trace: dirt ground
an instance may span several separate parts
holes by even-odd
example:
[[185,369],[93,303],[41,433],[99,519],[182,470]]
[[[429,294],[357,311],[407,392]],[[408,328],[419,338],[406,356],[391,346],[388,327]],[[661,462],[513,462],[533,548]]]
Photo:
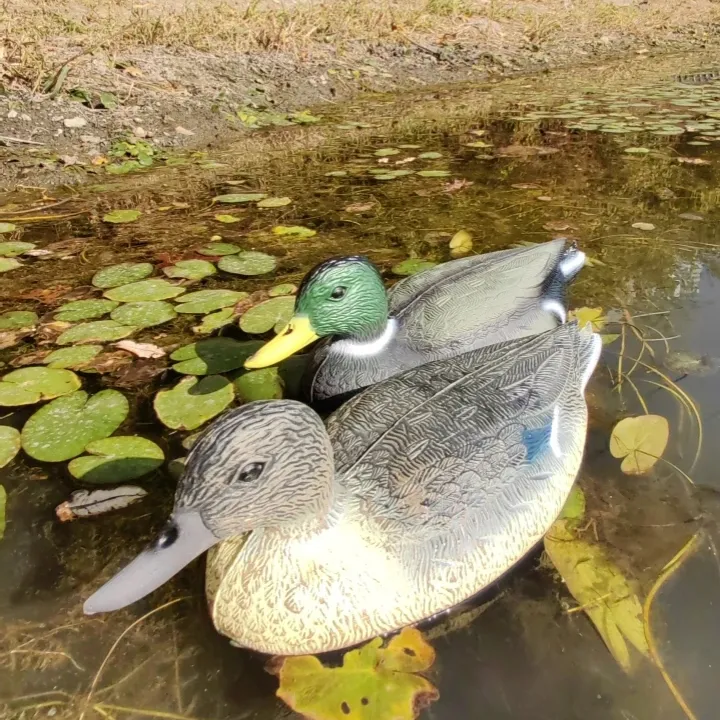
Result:
[[711,0],[483,0],[400,0],[388,4],[370,0],[159,0],[138,3],[133,0],[0,0],[0,186],[74,183],[110,164],[120,165],[120,171],[174,149],[204,149],[221,146],[258,127],[313,122],[312,108],[347,100],[361,93],[396,91],[425,85],[484,80],[628,55],[628,63],[650,63],[658,53],[720,47],[720,4]]

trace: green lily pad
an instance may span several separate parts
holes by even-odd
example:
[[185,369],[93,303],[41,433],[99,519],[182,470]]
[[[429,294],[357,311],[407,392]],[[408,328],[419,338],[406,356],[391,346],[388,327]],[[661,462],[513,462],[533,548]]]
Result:
[[301,238],[307,238],[315,236],[317,232],[309,228],[302,226],[286,226],[280,225],[272,229],[273,233],[280,236],[293,236]]
[[41,408],[31,416],[24,426],[21,434],[22,448],[29,455],[35,459],[44,462],[61,462],[80,455],[90,442],[108,437],[119,427],[128,415],[129,409],[128,401],[123,394],[115,390],[107,389],[89,397],[85,391],[78,391],[66,396],[58,398]]
[[178,298],[176,309],[177,313],[200,314],[206,314],[214,311],[233,306],[242,299],[248,297],[248,293],[222,289],[214,289],[210,290],[204,290],[188,293]]
[[199,325],[193,327],[193,331],[198,334],[209,334],[220,328],[232,323],[235,313],[233,307],[227,307],[211,313],[205,316]]
[[134,326],[129,326],[123,325],[112,320],[83,323],[70,328],[61,334],[57,339],[57,344],[62,345],[77,343],[108,342],[122,339],[134,333],[138,328]]
[[389,181],[394,180],[405,175],[414,174],[410,171],[394,171],[392,172],[373,175],[376,180]]
[[213,202],[230,204],[254,202],[262,200],[266,198],[268,194],[260,193],[241,193],[239,194],[228,194],[217,196],[213,199]]
[[137,220],[142,214],[140,211],[131,209],[122,209],[120,210],[115,210],[108,213],[103,216],[103,221],[114,224],[127,223]]
[[16,230],[16,225],[10,223],[4,222],[0,222],[0,234],[10,233]]
[[220,259],[218,263],[218,268],[226,272],[247,276],[251,276],[265,274],[274,270],[277,265],[277,261],[274,257],[261,252],[252,251],[248,251],[233,255],[225,256]]
[[235,390],[238,397],[244,402],[251,402],[259,400],[280,399],[283,397],[283,388],[277,367],[271,367],[245,372],[234,380]]
[[[20,432],[15,428],[8,426],[0,426],[0,468],[7,466],[15,457],[21,448]],[[1,516],[4,507],[0,509]],[[0,539],[2,536],[2,532],[0,529]]]
[[280,296],[293,295],[297,290],[297,286],[291,283],[285,283],[272,287],[268,292],[269,297],[276,297]]
[[[218,214],[214,216],[216,220],[223,223],[228,224],[239,222],[242,218],[229,214]],[[207,252],[203,254],[208,254]]]
[[655,135],[666,136],[673,136],[683,134],[686,130],[683,128],[671,126],[666,126],[659,129],[650,131]]
[[294,296],[283,296],[269,299],[249,309],[240,317],[239,326],[245,332],[251,334],[264,334],[274,328],[278,331],[288,323],[293,314],[295,302]]
[[377,157],[387,157],[396,155],[400,154],[400,150],[396,148],[382,148],[375,151],[374,154]]
[[143,302],[163,300],[176,297],[186,292],[185,288],[177,285],[174,285],[163,279],[155,278],[132,283],[111,289],[105,292],[104,296],[109,299],[121,302]]
[[241,248],[233,244],[227,243],[210,243],[197,251],[204,255],[219,257],[217,256],[225,256],[235,254],[240,252]]
[[183,378],[173,389],[159,391],[154,400],[154,409],[160,421],[169,428],[184,430],[194,430],[223,411],[232,403],[234,396],[234,385],[223,376],[213,375],[201,379],[190,377]]
[[184,473],[186,464],[186,458],[182,457],[183,458],[176,458],[172,460],[168,463],[167,470],[169,474],[174,480],[178,481]]
[[432,261],[424,260],[417,258],[411,258],[397,264],[392,267],[392,272],[397,275],[406,276],[415,274],[431,268],[437,265],[438,263]]
[[76,347],[62,348],[54,351],[45,357],[43,361],[49,368],[78,368],[84,366],[96,357],[104,348],[99,345],[81,345]]
[[237,369],[243,366],[245,360],[258,349],[258,344],[254,342],[242,342],[231,338],[219,337],[201,340],[182,347],[172,353],[170,357],[176,364],[172,366],[176,372],[189,375],[212,375]]
[[425,152],[418,155],[418,159],[439,159],[443,157],[443,154],[439,152]]
[[24,242],[18,241],[8,241],[4,242],[0,242],[0,256],[5,257],[15,257],[35,248],[37,246],[33,243]]
[[179,278],[193,280],[199,280],[212,275],[217,272],[216,268],[211,262],[197,259],[181,260],[171,266],[163,268],[164,274],[171,278]]
[[122,305],[111,313],[111,319],[121,324],[129,326],[135,326],[139,328],[144,328],[159,325],[172,320],[177,316],[174,306],[167,302],[161,301],[151,301],[147,302],[134,302]]
[[121,263],[103,269],[94,274],[91,282],[93,286],[103,289],[113,288],[143,280],[151,275],[154,269],[152,264],[148,263]]
[[270,197],[262,200],[257,204],[257,208],[274,208],[283,207],[292,204],[292,199],[288,197]]
[[33,366],[13,371],[4,376],[0,382],[0,406],[14,406],[27,405],[73,393],[81,387],[81,382],[75,373],[65,369],[54,369]]
[[450,175],[450,171],[444,170],[422,170],[417,172],[418,176],[431,178],[446,177]]
[[35,312],[29,311],[9,311],[0,315],[0,331],[34,327],[33,326],[37,323],[39,318]]
[[153,471],[164,463],[164,453],[160,447],[148,439],[136,436],[114,436],[91,442],[84,449],[89,454],[74,458],[68,465],[69,472],[76,478],[86,483],[98,484],[121,483],[141,477]]
[[14,258],[6,258],[0,257],[0,273],[4,273],[22,266],[20,262]]
[[66,322],[74,322],[83,320],[87,320],[100,317],[114,310],[120,304],[111,300],[103,299],[87,299],[69,302],[57,309],[55,316],[55,320]]

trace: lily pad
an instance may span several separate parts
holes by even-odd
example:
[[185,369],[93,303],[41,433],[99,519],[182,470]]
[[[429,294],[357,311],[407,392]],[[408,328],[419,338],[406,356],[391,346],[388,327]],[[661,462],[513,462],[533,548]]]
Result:
[[307,238],[315,236],[317,232],[309,228],[302,226],[289,226],[279,225],[272,229],[273,233],[280,236],[293,236],[301,238]]
[[301,716],[315,720],[339,720],[344,717],[366,720],[373,718],[391,718],[395,720],[413,720],[422,708],[438,699],[439,693],[430,681],[418,674],[426,671],[434,664],[435,652],[417,629],[407,628],[390,640],[384,648],[382,638],[376,638],[361,647],[345,653],[341,667],[325,667],[317,657],[310,655],[281,658],[272,671],[279,676],[278,696]]
[[260,193],[237,193],[233,194],[227,194],[214,197],[212,202],[229,204],[255,202],[266,198],[268,194]]
[[575,319],[578,323],[578,327],[581,328],[589,324],[594,332],[599,332],[606,324],[607,320],[601,307],[592,308],[588,307],[583,307],[570,311],[568,315],[569,320]]
[[86,446],[85,452],[89,454],[77,457],[70,462],[68,468],[72,476],[86,483],[98,484],[119,483],[138,478],[151,472],[163,464],[165,455],[160,447],[148,439],[136,436],[114,436],[91,442]]
[[62,333],[57,339],[57,344],[62,345],[77,343],[107,342],[121,339],[127,337],[136,331],[137,327],[123,325],[112,320],[83,323],[70,328]]
[[291,283],[284,283],[273,287],[268,290],[268,295],[271,297],[275,297],[295,294],[297,290],[297,286]]
[[16,230],[16,225],[12,223],[4,222],[0,222],[0,234],[10,233]]
[[176,309],[177,313],[200,314],[206,314],[214,311],[233,306],[242,299],[248,297],[248,293],[230,290],[220,289],[213,289],[211,290],[204,290],[188,293],[178,298]]
[[120,210],[115,210],[108,213],[103,216],[103,221],[114,224],[129,223],[137,220],[142,214],[140,211],[131,209],[122,209]]
[[218,263],[218,268],[226,272],[247,276],[254,276],[268,273],[274,270],[277,265],[277,261],[274,257],[261,252],[252,251],[248,251],[233,255],[225,256],[220,259]]
[[81,345],[76,347],[62,348],[54,351],[45,357],[43,361],[49,368],[80,368],[94,359],[104,348],[100,345]]
[[238,398],[244,402],[251,402],[259,400],[282,399],[283,395],[283,387],[277,367],[271,367],[245,372],[233,381]]
[[122,263],[102,269],[93,276],[91,283],[96,287],[103,289],[115,288],[142,280],[150,276],[154,269],[152,264],[148,263]]
[[229,214],[218,214],[214,216],[216,220],[223,223],[228,224],[239,222],[242,218]]
[[192,430],[197,428],[220,413],[232,403],[234,396],[234,388],[232,383],[222,376],[212,375],[201,379],[190,377],[183,378],[173,389],[159,391],[154,400],[155,412],[162,423],[173,429]]
[[[20,433],[17,429],[9,426],[0,426],[0,468],[7,466],[15,457],[19,451],[21,446]],[[3,515],[4,507],[0,507],[0,515]],[[4,500],[0,500],[0,505],[4,504]],[[0,529],[0,539],[2,536],[2,532]],[[3,520],[0,517],[0,526]]]
[[39,318],[35,312],[29,311],[9,311],[0,315],[0,330],[14,330],[24,328],[31,328],[37,323]]
[[90,396],[84,391],[78,391],[64,397],[58,398],[41,408],[31,416],[23,428],[21,436],[23,450],[34,459],[45,462],[61,462],[80,455],[89,443],[109,436],[122,424],[129,412],[128,402],[124,395],[115,390],[109,389]]
[[81,387],[81,382],[75,373],[65,369],[55,369],[33,366],[13,371],[4,376],[0,382],[0,406],[14,406],[27,405],[73,393]]
[[0,242],[0,256],[5,257],[15,257],[35,248],[37,246],[33,243],[24,242],[18,241],[8,241],[4,242]]
[[199,249],[198,252],[204,255],[217,257],[231,255],[241,252],[241,248],[233,244],[227,243],[213,242]]
[[64,322],[73,322],[97,318],[109,313],[118,307],[119,303],[111,300],[103,299],[88,299],[69,302],[57,309],[55,316],[56,320]]
[[450,171],[446,170],[422,170],[417,172],[418,176],[432,178],[446,177],[450,175]]
[[669,438],[669,425],[667,419],[661,415],[647,415],[624,418],[616,424],[612,431],[610,439],[610,451],[614,458],[623,458],[620,469],[627,474],[643,474],[653,467],[664,451]]
[[650,149],[643,147],[629,147],[624,149],[624,152],[630,154],[644,155],[650,153]]
[[374,154],[377,157],[385,157],[392,156],[400,154],[400,150],[396,148],[382,148],[375,151]]
[[220,328],[232,323],[234,318],[235,312],[233,307],[227,307],[211,313],[205,316],[199,325],[193,327],[193,331],[198,334],[209,334]]
[[292,204],[292,199],[288,197],[270,197],[262,200],[257,204],[257,208],[274,208],[283,207]]
[[173,320],[177,315],[174,306],[167,302],[161,301],[150,301],[148,302],[135,302],[124,304],[112,312],[111,316],[112,320],[127,326],[134,326],[141,328],[155,326]]
[[200,340],[180,348],[171,354],[170,359],[176,362],[172,369],[179,373],[191,375],[211,375],[237,369],[243,366],[245,360],[258,349],[258,342],[242,342],[231,338],[219,337]]
[[294,296],[283,296],[272,298],[249,309],[240,317],[239,326],[245,332],[251,334],[263,334],[275,328],[276,332],[283,328],[289,321],[293,314],[295,302]]
[[111,289],[105,292],[104,296],[109,299],[124,302],[157,301],[176,297],[186,292],[185,288],[177,285],[174,285],[163,279],[155,278],[132,283]]
[[418,158],[426,160],[435,159],[439,159],[443,157],[443,154],[439,152],[425,152],[418,155]]
[[191,259],[187,260],[180,260],[173,265],[163,268],[163,273],[170,278],[176,278],[192,280],[200,280],[216,273],[217,271],[214,265],[208,261],[196,259]]
[[6,258],[0,257],[0,273],[4,273],[22,266],[20,262],[14,258]]
[[431,268],[439,264],[433,261],[424,260],[417,258],[411,258],[397,264],[392,267],[392,272],[397,275],[406,276],[415,274]]

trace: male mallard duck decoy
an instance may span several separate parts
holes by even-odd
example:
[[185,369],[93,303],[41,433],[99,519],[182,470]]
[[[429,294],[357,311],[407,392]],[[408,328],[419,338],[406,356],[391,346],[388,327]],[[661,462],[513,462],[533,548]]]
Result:
[[87,614],[121,609],[154,590],[205,550],[219,544],[209,555],[206,586],[213,621],[218,631],[243,646],[266,653],[285,655],[323,652],[347,647],[425,619],[452,607],[487,587],[530,551],[558,517],[580,467],[588,420],[583,391],[600,355],[600,337],[573,322],[537,336],[511,341],[415,368],[361,392],[328,419],[327,427],[309,406],[292,400],[257,401],[230,411],[214,422],[194,444],[179,483],[170,522],[155,543],[92,595],[83,606]]
[[308,273],[299,287],[293,317],[286,328],[245,362],[246,368],[260,368],[275,364],[321,337],[327,339],[313,352],[304,381],[306,397],[311,403],[339,396],[379,382],[409,368],[499,342],[543,332],[566,320],[564,288],[586,262],[584,253],[561,238],[540,245],[489,253],[451,261],[404,279],[387,291],[378,270],[367,258],[354,256],[326,260]]

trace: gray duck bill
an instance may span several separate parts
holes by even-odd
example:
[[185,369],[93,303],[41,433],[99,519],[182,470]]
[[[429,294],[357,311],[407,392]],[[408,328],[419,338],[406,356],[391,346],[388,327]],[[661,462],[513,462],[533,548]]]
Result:
[[193,510],[182,510],[171,515],[167,526],[150,547],[142,552],[138,556],[87,599],[83,606],[84,613],[88,615],[121,609],[143,598],[165,583],[197,557],[220,541],[205,525],[199,513]]

